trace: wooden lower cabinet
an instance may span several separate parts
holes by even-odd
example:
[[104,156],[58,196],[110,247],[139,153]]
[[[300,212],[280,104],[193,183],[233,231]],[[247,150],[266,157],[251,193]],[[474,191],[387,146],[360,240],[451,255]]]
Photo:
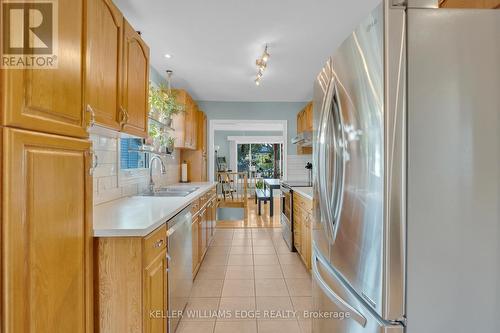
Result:
[[215,233],[216,205],[215,189],[212,189],[203,195],[192,204],[193,223],[192,224],[192,247],[193,279],[194,279],[197,273]]
[[311,225],[312,221],[312,201],[309,199],[302,196],[295,192],[294,195],[293,220],[294,226],[294,245],[297,251],[305,265],[310,270],[311,268],[312,244],[312,229]]
[[294,245],[296,249],[299,254],[301,253],[302,239],[301,232],[302,234],[302,219],[298,212],[294,211],[294,221],[293,219],[294,227],[293,235],[294,237]]
[[206,207],[204,207],[201,211],[199,215],[200,216],[199,223],[199,246],[200,244],[199,252],[200,260],[201,262],[206,252],[208,245],[207,234],[207,230]]
[[197,215],[193,217],[192,228],[192,260],[193,278],[193,280],[198,271],[200,264],[200,263],[199,244],[200,240],[199,239],[199,216],[197,213]]
[[310,213],[307,213],[306,219],[302,221],[301,228],[301,239],[302,247],[301,256],[304,263],[308,269],[311,269],[311,257],[312,253],[311,232],[311,217]]
[[99,238],[95,240],[96,279],[95,294],[97,332],[145,332],[150,333],[167,332],[167,321],[166,317],[168,309],[167,280],[168,276],[167,267],[167,248],[166,225],[163,225],[145,237],[115,237]]
[[92,183],[89,174],[89,156],[90,142],[84,140],[14,129],[2,128],[2,176],[3,182],[1,240],[1,306],[0,331],[6,333],[29,332],[93,332],[92,299]]
[[167,290],[168,285],[167,278],[167,270],[168,264],[166,256],[166,250],[163,250],[153,261],[149,266],[145,268],[144,277],[144,322],[145,326],[143,331],[146,332],[155,333],[166,332],[167,322],[166,316],[167,306]]
[[466,8],[487,9],[500,9],[500,0],[440,0],[440,7],[445,8]]

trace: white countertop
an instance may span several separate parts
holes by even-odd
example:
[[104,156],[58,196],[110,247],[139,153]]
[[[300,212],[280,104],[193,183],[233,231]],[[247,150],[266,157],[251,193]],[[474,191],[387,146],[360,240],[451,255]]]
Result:
[[313,200],[313,188],[311,187],[292,187],[293,190],[302,196],[311,200]]
[[217,183],[211,182],[204,183],[189,183],[189,186],[197,186],[199,189],[185,197],[150,197],[132,196],[101,204],[94,207],[93,222],[94,237],[140,237],[145,236],[173,217],[198,197],[214,187]]

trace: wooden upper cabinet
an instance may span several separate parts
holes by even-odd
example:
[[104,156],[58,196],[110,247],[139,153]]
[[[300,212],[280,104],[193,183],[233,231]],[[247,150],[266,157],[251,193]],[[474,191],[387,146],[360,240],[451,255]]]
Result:
[[87,114],[89,121],[101,126],[117,130],[121,130],[129,134],[142,137],[147,137],[147,126],[149,83],[149,49],[140,36],[124,18],[122,14],[110,0],[88,0],[87,38],[86,105]]
[[297,133],[302,133],[303,131],[303,111],[301,110],[297,115]]
[[181,153],[181,160],[186,161],[188,165],[188,181],[194,182],[207,181],[207,145],[206,141],[207,119],[205,113],[199,110],[196,112],[197,116],[196,127],[197,142],[195,150],[193,149],[184,149]]
[[474,8],[491,9],[500,8],[500,0],[440,0],[440,7],[445,8]]
[[58,5],[58,42],[59,48],[57,69],[10,69],[2,70],[1,80],[2,108],[1,120],[2,125],[44,132],[83,138],[88,137],[83,98],[84,84],[84,15],[83,0],[59,0]]
[[312,102],[310,102],[306,107],[304,113],[304,120],[303,118],[304,124],[304,130],[307,131],[312,131],[313,129],[313,113]]
[[189,133],[186,137],[186,147],[190,149],[197,149],[197,145],[198,141],[197,142],[198,130],[198,112],[199,112],[197,104],[193,101],[191,97],[189,97],[190,106],[186,116],[187,126]]
[[206,156],[207,152],[207,118],[204,112],[199,110],[198,113],[198,122],[197,127],[198,125],[197,134],[197,147],[200,151],[201,149],[202,154]]
[[125,19],[124,21],[123,58],[123,70],[122,103],[123,113],[121,117],[122,129],[126,133],[142,137],[146,137],[148,123],[147,119],[148,115],[149,73],[149,49],[140,36]]
[[177,93],[177,101],[181,104],[185,106],[185,111],[177,115],[173,116],[173,126],[175,130],[175,148],[182,149],[189,149],[193,150],[197,148],[198,113],[198,107],[189,94],[184,90],[178,89],[180,90],[175,90]]
[[2,287],[4,315],[0,330],[5,333],[30,332],[62,332],[93,333],[92,317],[92,183],[89,174],[90,141],[15,129],[3,128],[3,154],[2,161],[4,182],[2,208],[3,222],[1,235],[3,283]]
[[[297,132],[298,134],[306,132],[311,132],[313,129],[313,115],[312,102],[309,102],[297,115]],[[297,152],[300,156],[300,154],[312,154],[312,147],[304,147],[300,144],[297,144]]]
[[95,123],[108,128],[116,130],[120,129],[119,117],[120,105],[120,96],[122,64],[123,16],[111,1],[107,0],[87,0],[88,7],[87,18],[87,52],[86,57],[87,61],[86,72],[86,103],[87,115],[90,122],[93,116]]

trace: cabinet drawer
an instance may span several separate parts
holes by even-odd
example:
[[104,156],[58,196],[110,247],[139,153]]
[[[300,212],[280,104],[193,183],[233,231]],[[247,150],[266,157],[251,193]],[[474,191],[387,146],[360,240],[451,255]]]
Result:
[[207,194],[202,194],[204,195],[201,195],[199,199],[200,205],[200,207],[202,207],[206,204],[207,198]]
[[300,207],[297,207],[295,206],[293,211],[294,215],[293,214],[294,220],[299,220],[303,222],[304,221],[308,218],[309,214],[309,213]]
[[147,265],[165,249],[167,244],[167,239],[166,237],[167,229],[166,225],[163,225],[145,237],[143,242],[145,263]]
[[200,207],[200,201],[199,199],[195,199],[192,203],[191,212],[194,217],[199,211]]
[[311,211],[312,209],[312,201],[303,197],[296,193],[294,193],[294,198],[293,196],[294,201],[294,205],[296,205],[307,211]]

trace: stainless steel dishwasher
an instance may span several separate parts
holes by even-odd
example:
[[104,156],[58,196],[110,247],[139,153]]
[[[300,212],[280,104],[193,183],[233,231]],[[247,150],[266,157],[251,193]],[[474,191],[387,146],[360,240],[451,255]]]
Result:
[[192,277],[192,221],[191,206],[188,206],[167,222],[167,251],[169,257],[168,266],[168,304],[170,317],[169,324],[169,332],[172,333],[176,330],[180,320],[179,314],[185,310],[191,291],[193,282]]

